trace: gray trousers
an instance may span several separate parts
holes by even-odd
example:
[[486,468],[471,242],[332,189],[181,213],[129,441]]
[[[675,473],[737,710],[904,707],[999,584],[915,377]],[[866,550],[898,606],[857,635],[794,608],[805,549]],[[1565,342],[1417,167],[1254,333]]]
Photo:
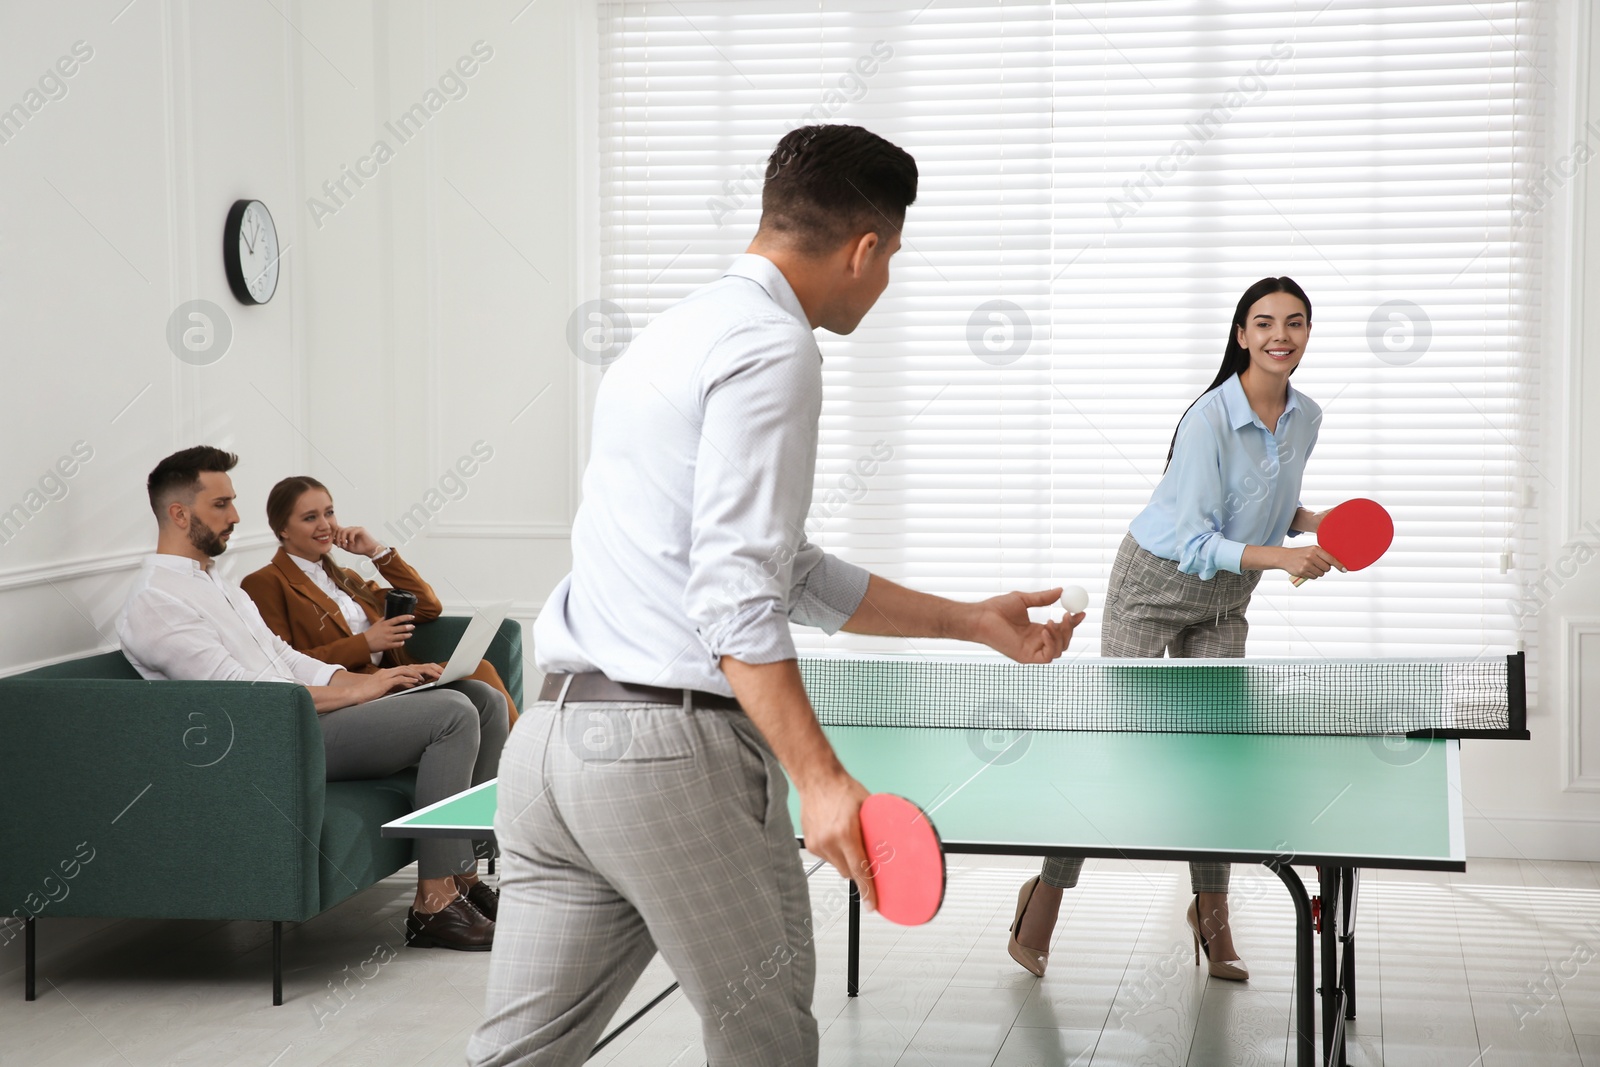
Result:
[[[1237,658],[1243,656],[1249,626],[1244,613],[1263,572],[1251,570],[1242,574],[1220,571],[1208,581],[1180,571],[1176,563],[1145,551],[1129,533],[1119,546],[1108,587],[1103,620],[1100,655],[1107,657]],[[1081,856],[1051,856],[1044,863],[1040,878],[1047,884],[1061,888],[1075,887],[1084,861]],[[1190,863],[1192,892],[1228,892],[1230,867],[1227,863]]]
[[[504,697],[488,684],[468,679],[410,695],[396,694],[318,716],[324,739],[327,781],[333,782],[381,777],[417,766],[416,805],[420,808],[496,776],[508,732],[508,714]],[[470,840],[421,837],[416,844],[419,878],[438,878],[471,871],[475,862]]]
[[500,779],[495,827],[501,853],[499,918],[489,971],[485,1018],[468,1043],[468,1062],[476,1067],[565,1067],[582,1063],[650,960],[659,951],[701,1018],[705,1050],[711,1067],[810,1067],[818,1062],[818,1026],[811,1012],[815,963],[809,895],[788,810],[786,777],[754,724],[742,713],[657,704],[540,702],[527,710],[508,745]]

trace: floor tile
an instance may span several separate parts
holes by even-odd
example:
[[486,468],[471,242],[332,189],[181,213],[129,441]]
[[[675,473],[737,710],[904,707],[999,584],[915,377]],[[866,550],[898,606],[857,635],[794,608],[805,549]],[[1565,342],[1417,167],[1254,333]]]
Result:
[[1581,1067],[1576,1044],[1559,1000],[1551,1002],[1544,1010],[1525,1011],[1507,999],[1506,994],[1474,993],[1472,1000],[1475,1024],[1480,1042],[1484,1050],[1483,1067],[1518,1067],[1522,1065],[1549,1067]]
[[[1294,933],[1287,893],[1270,872],[1236,865],[1229,902],[1237,940],[1253,971],[1249,984],[1207,979],[1196,966],[1182,913],[1190,897],[1183,865],[1093,860],[1064,900],[1047,976],[1035,979],[1010,960],[1004,945],[1017,887],[1038,861],[995,857],[960,857],[952,866],[947,908],[931,925],[907,930],[866,915],[862,928],[862,996],[844,996],[846,913],[838,883],[814,887],[817,972],[814,1012],[821,1032],[821,1063],[835,1067],[1163,1064],[1205,1066],[1285,1062],[1290,1050]],[[39,1001],[0,996],[0,1067],[63,1067],[245,1064],[257,1067],[363,1064],[459,1065],[482,1010],[487,959],[477,954],[405,950],[399,925],[415,885],[404,871],[309,922],[285,928],[286,1005],[271,1006],[269,924],[41,919]],[[1593,864],[1477,862],[1457,877],[1398,871],[1364,872],[1357,924],[1358,1017],[1349,1027],[1351,1064],[1536,1065],[1600,1067],[1600,869]],[[704,1062],[699,1018],[677,992],[592,1061],[597,1066],[690,1067]],[[618,1019],[631,1015],[673,981],[658,958],[630,993]],[[0,947],[0,983],[20,986],[20,938]]]
[[1100,1036],[1099,1029],[1087,1030],[1013,1026],[991,1067],[1088,1067]]
[[1292,1007],[1284,999],[1246,988],[1240,984],[1214,982],[1207,986],[1197,1019],[1188,1062],[1233,1065],[1282,1064],[1291,1052]]

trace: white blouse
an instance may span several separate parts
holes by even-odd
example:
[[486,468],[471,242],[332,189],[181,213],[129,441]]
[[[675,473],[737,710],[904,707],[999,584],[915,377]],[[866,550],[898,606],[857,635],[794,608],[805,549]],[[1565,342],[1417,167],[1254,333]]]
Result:
[[[370,628],[371,622],[364,609],[357,601],[335,583],[324,569],[320,562],[309,561],[291,553],[286,553],[305,574],[310,577],[317,586],[335,602],[353,634],[362,634]],[[381,664],[382,652],[372,652],[370,658],[374,665]]]

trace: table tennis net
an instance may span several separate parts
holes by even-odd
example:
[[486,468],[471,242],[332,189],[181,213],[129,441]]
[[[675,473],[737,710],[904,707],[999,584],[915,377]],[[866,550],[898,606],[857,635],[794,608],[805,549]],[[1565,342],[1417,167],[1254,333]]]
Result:
[[1520,656],[1464,661],[1290,661],[1080,660],[1033,666],[1007,662],[914,658],[802,658],[800,670],[820,721],[825,725],[908,726],[1016,730],[1039,729],[1093,731],[1351,735],[1522,736]]

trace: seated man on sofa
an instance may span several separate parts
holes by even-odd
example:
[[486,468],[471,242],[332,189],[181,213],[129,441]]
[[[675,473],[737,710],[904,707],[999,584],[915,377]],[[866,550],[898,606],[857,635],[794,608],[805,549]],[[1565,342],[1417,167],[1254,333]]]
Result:
[[[147,478],[149,500],[159,522],[157,551],[145,559],[117,625],[124,655],[145,679],[270,681],[300,684],[309,689],[323,731],[328,781],[376,778],[417,766],[416,806],[423,807],[495,776],[508,729],[506,700],[489,685],[468,679],[413,695],[398,692],[440,676],[437,664],[403,665],[369,674],[353,673],[296,652],[269,630],[250,597],[214,571],[214,558],[222,554],[239,519],[230,474],[239,457],[211,446],[196,446],[164,458]],[[408,945],[482,951],[492,947],[498,898],[494,889],[479,881],[470,841],[428,838],[417,842],[419,887],[406,923]]]

